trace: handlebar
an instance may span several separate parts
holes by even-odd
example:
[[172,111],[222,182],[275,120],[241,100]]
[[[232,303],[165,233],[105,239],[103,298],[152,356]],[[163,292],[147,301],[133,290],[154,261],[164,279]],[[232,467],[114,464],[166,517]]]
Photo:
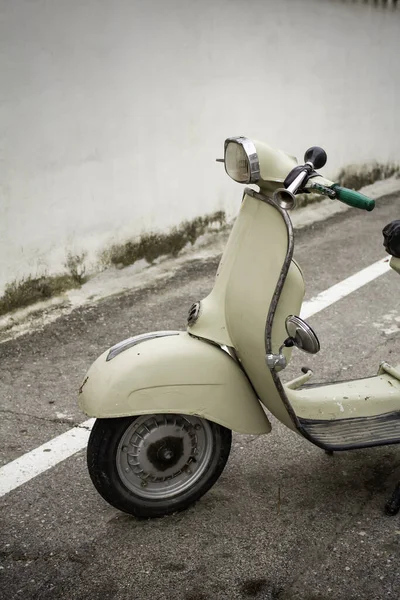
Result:
[[330,188],[335,191],[337,199],[346,204],[355,208],[371,211],[375,208],[375,201],[360,193],[356,191],[346,188],[342,187],[337,184],[335,184]]
[[327,196],[332,199],[337,199],[346,204],[352,207],[361,209],[371,211],[375,208],[375,201],[356,191],[343,187],[319,176],[315,169],[320,168],[325,165],[327,158],[325,151],[321,148],[316,146],[307,150],[304,157],[305,164],[294,167],[287,176],[283,183],[284,187],[277,189],[274,193],[274,199],[282,208],[286,209],[293,208],[295,204],[295,195],[300,192],[313,190]]

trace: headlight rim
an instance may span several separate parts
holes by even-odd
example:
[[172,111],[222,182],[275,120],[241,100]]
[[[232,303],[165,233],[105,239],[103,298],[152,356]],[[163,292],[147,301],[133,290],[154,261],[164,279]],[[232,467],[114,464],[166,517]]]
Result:
[[[234,181],[245,185],[257,183],[261,178],[260,164],[256,147],[253,141],[243,136],[235,136],[226,139],[224,143],[224,164],[227,175]],[[227,148],[230,143],[236,143],[242,147],[245,153],[247,159],[248,165],[249,177],[247,181],[239,181],[233,178],[231,174],[228,171],[226,165],[226,152]]]

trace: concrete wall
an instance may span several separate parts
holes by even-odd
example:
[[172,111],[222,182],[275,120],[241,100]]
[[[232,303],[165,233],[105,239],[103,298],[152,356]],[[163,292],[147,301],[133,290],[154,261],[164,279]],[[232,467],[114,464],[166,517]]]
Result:
[[300,157],[308,145],[321,144],[328,152],[327,175],[334,174],[341,165],[374,159],[400,161],[399,61],[400,39],[400,10],[359,3],[323,0],[0,0],[0,295],[6,283],[30,274],[62,271],[67,253],[87,252],[88,263],[96,261],[98,253],[110,245],[151,230],[165,230],[186,219],[224,208],[231,216],[238,208],[242,187],[230,181],[214,158],[222,156],[224,138],[239,134],[261,139]]

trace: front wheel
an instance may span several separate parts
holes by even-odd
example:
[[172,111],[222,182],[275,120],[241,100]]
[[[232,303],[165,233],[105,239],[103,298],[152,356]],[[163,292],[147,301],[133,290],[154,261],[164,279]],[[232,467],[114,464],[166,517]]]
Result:
[[158,414],[133,417],[96,420],[89,439],[87,451],[87,460],[90,476],[97,490],[105,500],[118,509],[138,517],[158,517],[185,509],[207,492],[220,476],[228,459],[231,445],[231,431],[220,425],[195,416],[185,415]]

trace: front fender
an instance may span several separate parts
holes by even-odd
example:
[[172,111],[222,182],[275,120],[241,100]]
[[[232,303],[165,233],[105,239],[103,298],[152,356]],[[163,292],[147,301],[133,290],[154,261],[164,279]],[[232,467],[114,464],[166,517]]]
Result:
[[257,434],[270,433],[271,425],[252,387],[237,362],[219,347],[191,336],[184,331],[175,335],[146,339],[120,353],[107,362],[108,351],[101,355],[91,366],[81,387],[79,403],[82,410],[89,416],[99,418],[112,418],[143,414],[169,413],[195,415],[211,420],[237,432]]

